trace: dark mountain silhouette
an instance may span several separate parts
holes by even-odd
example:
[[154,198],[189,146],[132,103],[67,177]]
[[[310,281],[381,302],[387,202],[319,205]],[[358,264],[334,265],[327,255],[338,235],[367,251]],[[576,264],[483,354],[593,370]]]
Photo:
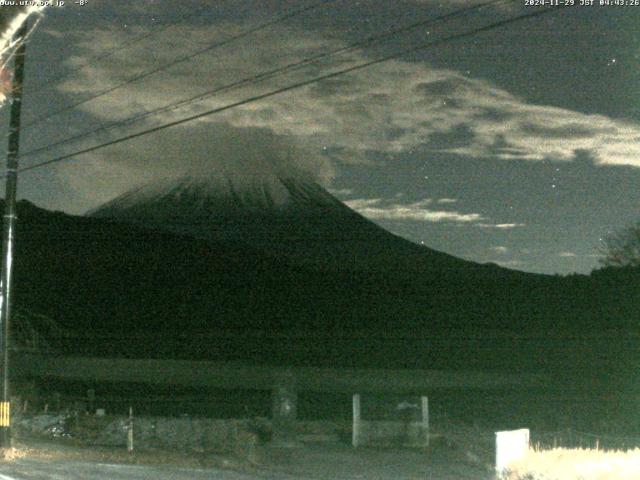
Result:
[[[52,319],[68,334],[60,338],[47,338],[47,344],[65,354],[169,358],[192,358],[279,364],[443,368],[552,369],[567,363],[582,368],[576,358],[587,350],[589,360],[603,370],[625,359],[626,331],[638,319],[637,284],[606,272],[599,275],[563,277],[521,274],[498,268],[477,269],[473,275],[445,278],[430,272],[401,276],[375,270],[318,270],[312,265],[291,264],[244,243],[198,238],[122,222],[50,212],[23,201],[19,203],[14,286],[16,308]],[[597,348],[580,340],[575,349],[568,348],[565,339],[575,339],[577,334],[603,335],[604,330],[624,332]]]
[[462,260],[447,254],[414,244],[383,229],[343,204],[317,183],[293,178],[282,178],[270,173],[263,177],[238,180],[238,176],[202,177],[185,177],[157,182],[133,190],[88,213],[91,217],[106,218],[191,235],[195,237],[235,243],[242,242],[277,258],[323,270],[357,270],[389,273],[396,272],[408,277],[422,272],[438,276],[465,276],[481,274],[508,275],[507,271],[496,266],[482,265]]

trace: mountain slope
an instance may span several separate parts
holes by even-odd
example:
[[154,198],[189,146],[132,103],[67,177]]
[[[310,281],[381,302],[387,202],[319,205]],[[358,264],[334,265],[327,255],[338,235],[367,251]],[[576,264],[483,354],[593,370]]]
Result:
[[[14,297],[16,309],[49,317],[71,336],[46,339],[65,354],[168,358],[231,360],[263,364],[357,366],[413,368],[551,368],[568,360],[564,341],[553,348],[543,339],[589,332],[600,335],[604,330],[638,324],[637,281],[606,274],[596,277],[501,276],[445,281],[431,274],[416,280],[368,272],[320,271],[307,267],[293,266],[239,243],[232,245],[95,218],[80,217],[42,210],[27,202],[19,202],[16,239]],[[619,335],[620,343],[609,342],[612,358],[619,358],[627,336]],[[602,368],[609,368],[602,355],[590,356]]]
[[189,234],[201,239],[213,239],[231,243],[244,242],[269,254],[298,264],[309,265],[321,270],[354,270],[389,273],[394,272],[409,277],[421,274],[464,277],[471,275],[512,275],[505,270],[495,266],[478,265],[410,242],[388,232],[349,208],[316,183],[292,178],[282,178],[271,175],[257,180],[238,182],[236,178],[224,177],[193,178],[185,177],[152,184],[130,191],[87,214],[92,217],[105,218]]

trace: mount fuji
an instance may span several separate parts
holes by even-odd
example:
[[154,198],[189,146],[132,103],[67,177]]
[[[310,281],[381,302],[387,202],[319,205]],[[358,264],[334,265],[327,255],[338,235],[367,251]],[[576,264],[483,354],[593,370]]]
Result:
[[[270,176],[267,183],[245,178],[241,185],[222,176],[216,179],[184,178],[149,185],[126,194],[93,212],[91,218],[48,211],[22,200],[18,206],[15,278],[16,308],[55,320],[69,334],[49,343],[68,355],[234,360],[280,364],[357,365],[438,368],[512,366],[516,353],[524,364],[567,358],[563,346],[557,351],[542,350],[536,339],[529,349],[515,348],[512,335],[531,334],[534,339],[619,328],[638,323],[637,273],[604,271],[588,276],[559,277],[530,274],[471,263],[411,243],[388,233],[346,207],[315,183]],[[624,347],[611,343],[611,353],[615,358]]]
[[482,265],[462,260],[447,254],[414,244],[379,227],[342,203],[316,182],[269,174],[261,177],[245,175],[187,176],[154,182],[132,190],[87,213],[91,217],[108,219],[192,236],[198,238],[236,244],[246,244],[267,254],[285,260],[290,263],[306,265],[323,270],[344,270],[408,274],[413,273],[427,273],[448,276],[467,276],[472,273],[509,272],[496,266]]
[[[513,365],[516,356],[530,366],[537,361],[549,370],[548,358],[566,359],[562,346],[557,352],[541,351],[538,342],[530,350],[514,348],[511,335],[529,334],[536,339],[623,326],[633,318],[638,307],[611,299],[632,298],[630,283],[604,272],[600,275],[564,277],[538,275],[469,262],[410,242],[392,234],[347,207],[317,183],[285,175],[266,174],[260,177],[248,175],[187,176],[155,182],[125,193],[88,214],[90,220],[120,232],[128,230],[133,247],[147,236],[169,235],[181,249],[166,248],[156,255],[166,272],[183,271],[177,282],[167,275],[175,289],[170,298],[175,298],[183,310],[170,310],[163,301],[164,289],[146,303],[154,321],[176,318],[199,334],[203,345],[214,345],[211,333],[220,330],[239,332],[231,350],[258,358],[256,352],[271,352],[265,358],[282,348],[282,338],[287,338],[287,362],[297,355],[300,361],[406,365],[414,359],[427,365]],[[136,262],[146,272],[158,268],[146,255]],[[246,344],[248,331],[260,332],[255,344]],[[126,290],[144,299],[141,289],[134,284]],[[196,254],[184,250],[192,245],[199,245]],[[128,260],[117,263],[124,269]],[[221,340],[229,347],[230,337]]]

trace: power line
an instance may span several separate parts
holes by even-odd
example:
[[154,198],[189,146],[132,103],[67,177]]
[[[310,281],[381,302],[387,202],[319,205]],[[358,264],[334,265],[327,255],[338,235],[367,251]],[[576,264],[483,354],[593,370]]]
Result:
[[189,122],[267,98],[329,79],[360,70],[422,50],[496,29],[512,23],[536,17],[566,8],[564,5],[535,11],[495,22],[464,33],[454,34],[444,38],[399,51],[374,60],[369,61],[334,72],[279,88],[266,93],[260,94],[175,121],[171,122],[87,148],[19,169],[19,172],[29,171],[47,165],[60,162],[76,156],[92,152],[104,148]]
[[136,115],[101,126],[92,130],[86,131],[26,152],[21,156],[24,157],[32,155],[78,140],[82,139],[94,134],[130,124],[155,115],[180,108],[192,103],[212,97],[220,93],[244,86],[251,85],[280,76],[286,73],[297,70],[309,64],[351,51],[356,50],[417,28],[427,26],[497,4],[510,2],[514,0],[491,0],[472,7],[462,8],[440,16],[419,21],[397,29],[390,29],[378,35],[372,35],[362,40],[340,48],[314,55],[278,68],[269,70],[213,89],[179,101],[170,103],[161,107],[143,112]]
[[155,74],[166,70],[179,64],[192,59],[200,55],[220,47],[224,46],[262,30],[317,8],[326,6],[331,3],[333,3],[338,0],[326,0],[326,1],[313,4],[283,15],[221,41],[209,45],[192,53],[178,58],[170,62],[145,71],[113,86],[105,89],[77,102],[65,106],[26,123],[21,129],[25,129],[40,123],[53,117],[108,94],[127,85],[138,81]]

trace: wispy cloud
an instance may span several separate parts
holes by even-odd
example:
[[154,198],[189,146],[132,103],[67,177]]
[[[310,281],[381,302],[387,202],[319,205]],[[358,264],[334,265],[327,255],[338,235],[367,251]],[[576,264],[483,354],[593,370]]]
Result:
[[[578,151],[590,151],[597,164],[640,166],[640,125],[599,115],[591,115],[551,106],[530,104],[485,80],[475,79],[453,70],[437,69],[425,64],[393,60],[369,69],[318,83],[305,88],[237,107],[223,114],[200,119],[205,123],[226,122],[236,128],[266,128],[316,157],[325,156],[339,162],[371,162],[371,151],[390,156],[424,147],[469,157],[532,160],[551,159],[570,162]],[[98,100],[82,105],[84,110],[102,119],[120,118],[139,110],[152,108],[289,63],[291,59],[302,58],[344,46],[334,31],[310,32],[281,27],[276,36],[273,32],[258,39],[261,48],[236,47],[232,52],[224,50],[200,57],[187,68],[177,70],[149,81],[134,83]],[[226,22],[215,29],[191,26],[175,26],[176,34],[160,38],[148,48],[129,51],[114,63],[93,63],[82,66],[76,76],[57,87],[63,92],[80,95],[112,85],[119,79],[174,59],[177,54],[189,51],[193,44],[204,44],[248,27]],[[186,109],[165,113],[151,123],[176,119],[186,114],[223,106],[240,99],[312,77],[323,72],[364,61],[367,57],[363,53],[351,52],[334,59],[328,70],[316,64],[281,78],[270,79],[246,88],[225,92]],[[102,51],[104,45],[113,43],[113,31],[99,29],[88,33],[84,41],[78,41],[88,56]],[[459,131],[467,133],[448,145],[436,145],[437,136]],[[84,59],[76,56],[71,62],[78,67]]]
[[481,228],[504,229],[511,229],[515,228],[524,227],[527,225],[523,223],[500,223],[496,224],[484,223],[479,223],[475,225]]
[[498,261],[494,262],[501,266],[509,268],[510,267],[520,267],[526,263],[520,260],[509,260],[507,261]]
[[350,207],[357,211],[367,218],[383,220],[408,220],[424,222],[445,222],[468,223],[476,222],[484,219],[479,213],[464,213],[453,211],[433,210],[426,207],[432,203],[431,199],[427,199],[417,202],[406,204],[393,203],[385,205],[382,199],[377,198],[375,199],[357,199],[345,202]]
[[342,196],[349,196],[354,194],[354,190],[346,188],[342,189],[335,189],[329,188],[328,191],[333,194],[335,195]]
[[[444,223],[451,223],[461,225],[469,225],[478,227],[504,230],[513,228],[524,227],[524,223],[490,223],[490,219],[479,213],[474,212],[470,213],[453,210],[445,210],[429,208],[435,203],[432,199],[428,198],[416,202],[400,203],[397,195],[393,199],[373,198],[359,198],[346,201],[346,205],[368,218],[378,220],[416,221],[421,222]],[[496,246],[491,249],[499,253],[507,252],[507,248],[502,246]]]
[[[572,161],[578,151],[588,152],[596,164],[640,166],[640,124],[543,105],[531,104],[486,80],[472,78],[457,71],[434,68],[424,63],[393,60],[369,69],[233,108],[222,114],[208,116],[136,142],[86,155],[82,162],[88,169],[119,180],[106,186],[91,178],[71,179],[64,175],[66,166],[60,163],[60,179],[81,198],[105,199],[151,177],[185,169],[185,165],[210,161],[213,168],[220,161],[218,135],[220,131],[234,131],[232,143],[221,148],[236,158],[246,158],[244,137],[253,144],[263,138],[267,143],[251,152],[263,152],[277,163],[309,171],[312,177],[328,184],[335,172],[334,164],[370,164],[384,160],[388,164],[408,153],[430,149],[471,158]],[[78,107],[86,114],[104,122],[118,120],[180,100],[307,57],[346,46],[338,31],[308,31],[279,25],[253,39],[197,57],[187,68],[180,67],[126,86]],[[78,98],[114,86],[123,80],[192,52],[194,45],[205,46],[251,27],[245,23],[219,22],[216,28],[179,24],[172,27],[172,35],[161,36],[143,47],[115,53],[112,58],[95,63],[86,60],[120,41],[117,33],[103,26],[73,33],[80,53],[67,59],[67,66],[79,70],[56,87],[59,92]],[[222,106],[370,59],[367,53],[350,52],[332,59],[331,65],[313,65],[290,74],[222,92],[199,103],[164,112],[126,129],[126,134]],[[493,223],[478,213],[446,210],[445,205],[455,203],[453,197],[432,200],[443,208],[406,205],[399,198],[396,206],[371,205],[361,212],[373,218],[402,219],[430,222],[453,222],[503,230],[522,227],[522,223]]]

